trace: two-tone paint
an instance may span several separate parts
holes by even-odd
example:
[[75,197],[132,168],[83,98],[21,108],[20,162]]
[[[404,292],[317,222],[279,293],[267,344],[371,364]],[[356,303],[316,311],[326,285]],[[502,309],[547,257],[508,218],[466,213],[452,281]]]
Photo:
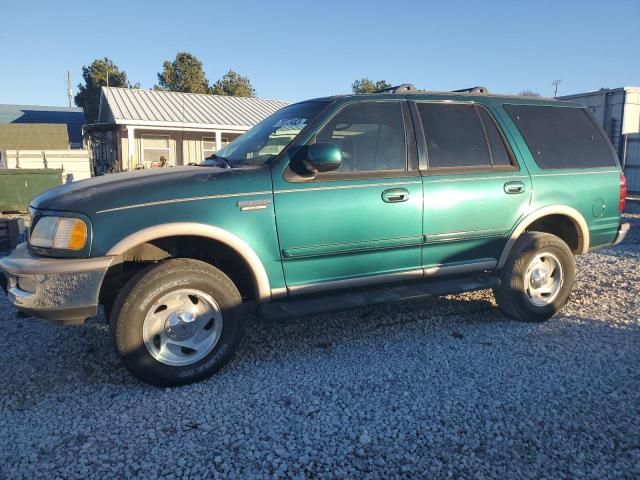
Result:
[[[62,186],[36,197],[30,206],[34,224],[44,215],[79,215],[89,223],[89,242],[81,252],[34,252],[51,256],[90,258],[117,257],[136,245],[165,237],[188,235],[214,239],[231,246],[253,271],[258,300],[345,286],[501,267],[515,240],[529,224],[545,215],[562,215],[576,227],[580,241],[576,253],[614,242],[619,225],[618,196],[620,168],[551,171],[539,169],[515,125],[503,109],[503,104],[526,103],[558,106],[555,101],[468,94],[383,94],[334,97],[328,107],[269,165],[259,168],[180,167],[109,175]],[[307,143],[321,126],[346,104],[365,101],[403,102],[412,170],[392,175],[381,173],[353,178],[302,180],[291,177],[289,152]],[[476,103],[489,110],[509,143],[517,167],[507,171],[440,173],[430,171],[423,158],[417,118],[409,114],[412,101]],[[407,195],[406,202],[386,201],[396,195]]]

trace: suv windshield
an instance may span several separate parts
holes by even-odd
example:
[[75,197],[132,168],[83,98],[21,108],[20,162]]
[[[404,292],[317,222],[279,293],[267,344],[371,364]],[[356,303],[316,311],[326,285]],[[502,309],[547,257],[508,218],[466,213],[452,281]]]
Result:
[[274,113],[229,144],[211,157],[203,161],[201,165],[214,165],[219,167],[221,163],[232,167],[240,165],[260,166],[266,163],[280,153],[321,110],[328,105],[329,101],[307,101],[285,107]]

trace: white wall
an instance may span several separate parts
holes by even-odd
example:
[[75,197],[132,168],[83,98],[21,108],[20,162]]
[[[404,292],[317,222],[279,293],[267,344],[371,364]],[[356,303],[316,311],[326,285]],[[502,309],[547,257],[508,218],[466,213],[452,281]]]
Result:
[[628,192],[640,193],[640,134],[629,134],[627,137],[625,174],[627,181]]
[[42,169],[46,167],[56,169],[63,168],[62,177],[64,183],[68,174],[73,174],[74,181],[91,178],[90,154],[88,150],[76,149],[72,150],[7,150],[3,152],[3,159],[5,160],[7,168]]
[[622,155],[623,151],[624,135],[629,134],[640,133],[640,89],[636,87],[626,87],[617,89],[607,89],[562,97],[560,99],[578,102],[588,107],[603,127],[618,154]]

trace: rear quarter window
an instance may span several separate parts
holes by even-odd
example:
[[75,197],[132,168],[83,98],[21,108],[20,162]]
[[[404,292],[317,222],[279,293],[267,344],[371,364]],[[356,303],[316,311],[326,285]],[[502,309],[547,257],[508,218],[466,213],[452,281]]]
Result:
[[612,148],[600,129],[587,111],[581,108],[546,106],[516,105],[505,105],[504,108],[520,131],[539,167],[543,169],[571,169],[618,166],[618,162]]

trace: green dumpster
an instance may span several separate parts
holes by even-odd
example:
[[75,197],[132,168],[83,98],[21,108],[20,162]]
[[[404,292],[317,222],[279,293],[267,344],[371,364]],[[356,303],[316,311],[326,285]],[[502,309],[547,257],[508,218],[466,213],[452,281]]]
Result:
[[62,169],[0,169],[0,212],[7,211],[26,211],[30,201],[33,197],[49,189],[62,184]]

